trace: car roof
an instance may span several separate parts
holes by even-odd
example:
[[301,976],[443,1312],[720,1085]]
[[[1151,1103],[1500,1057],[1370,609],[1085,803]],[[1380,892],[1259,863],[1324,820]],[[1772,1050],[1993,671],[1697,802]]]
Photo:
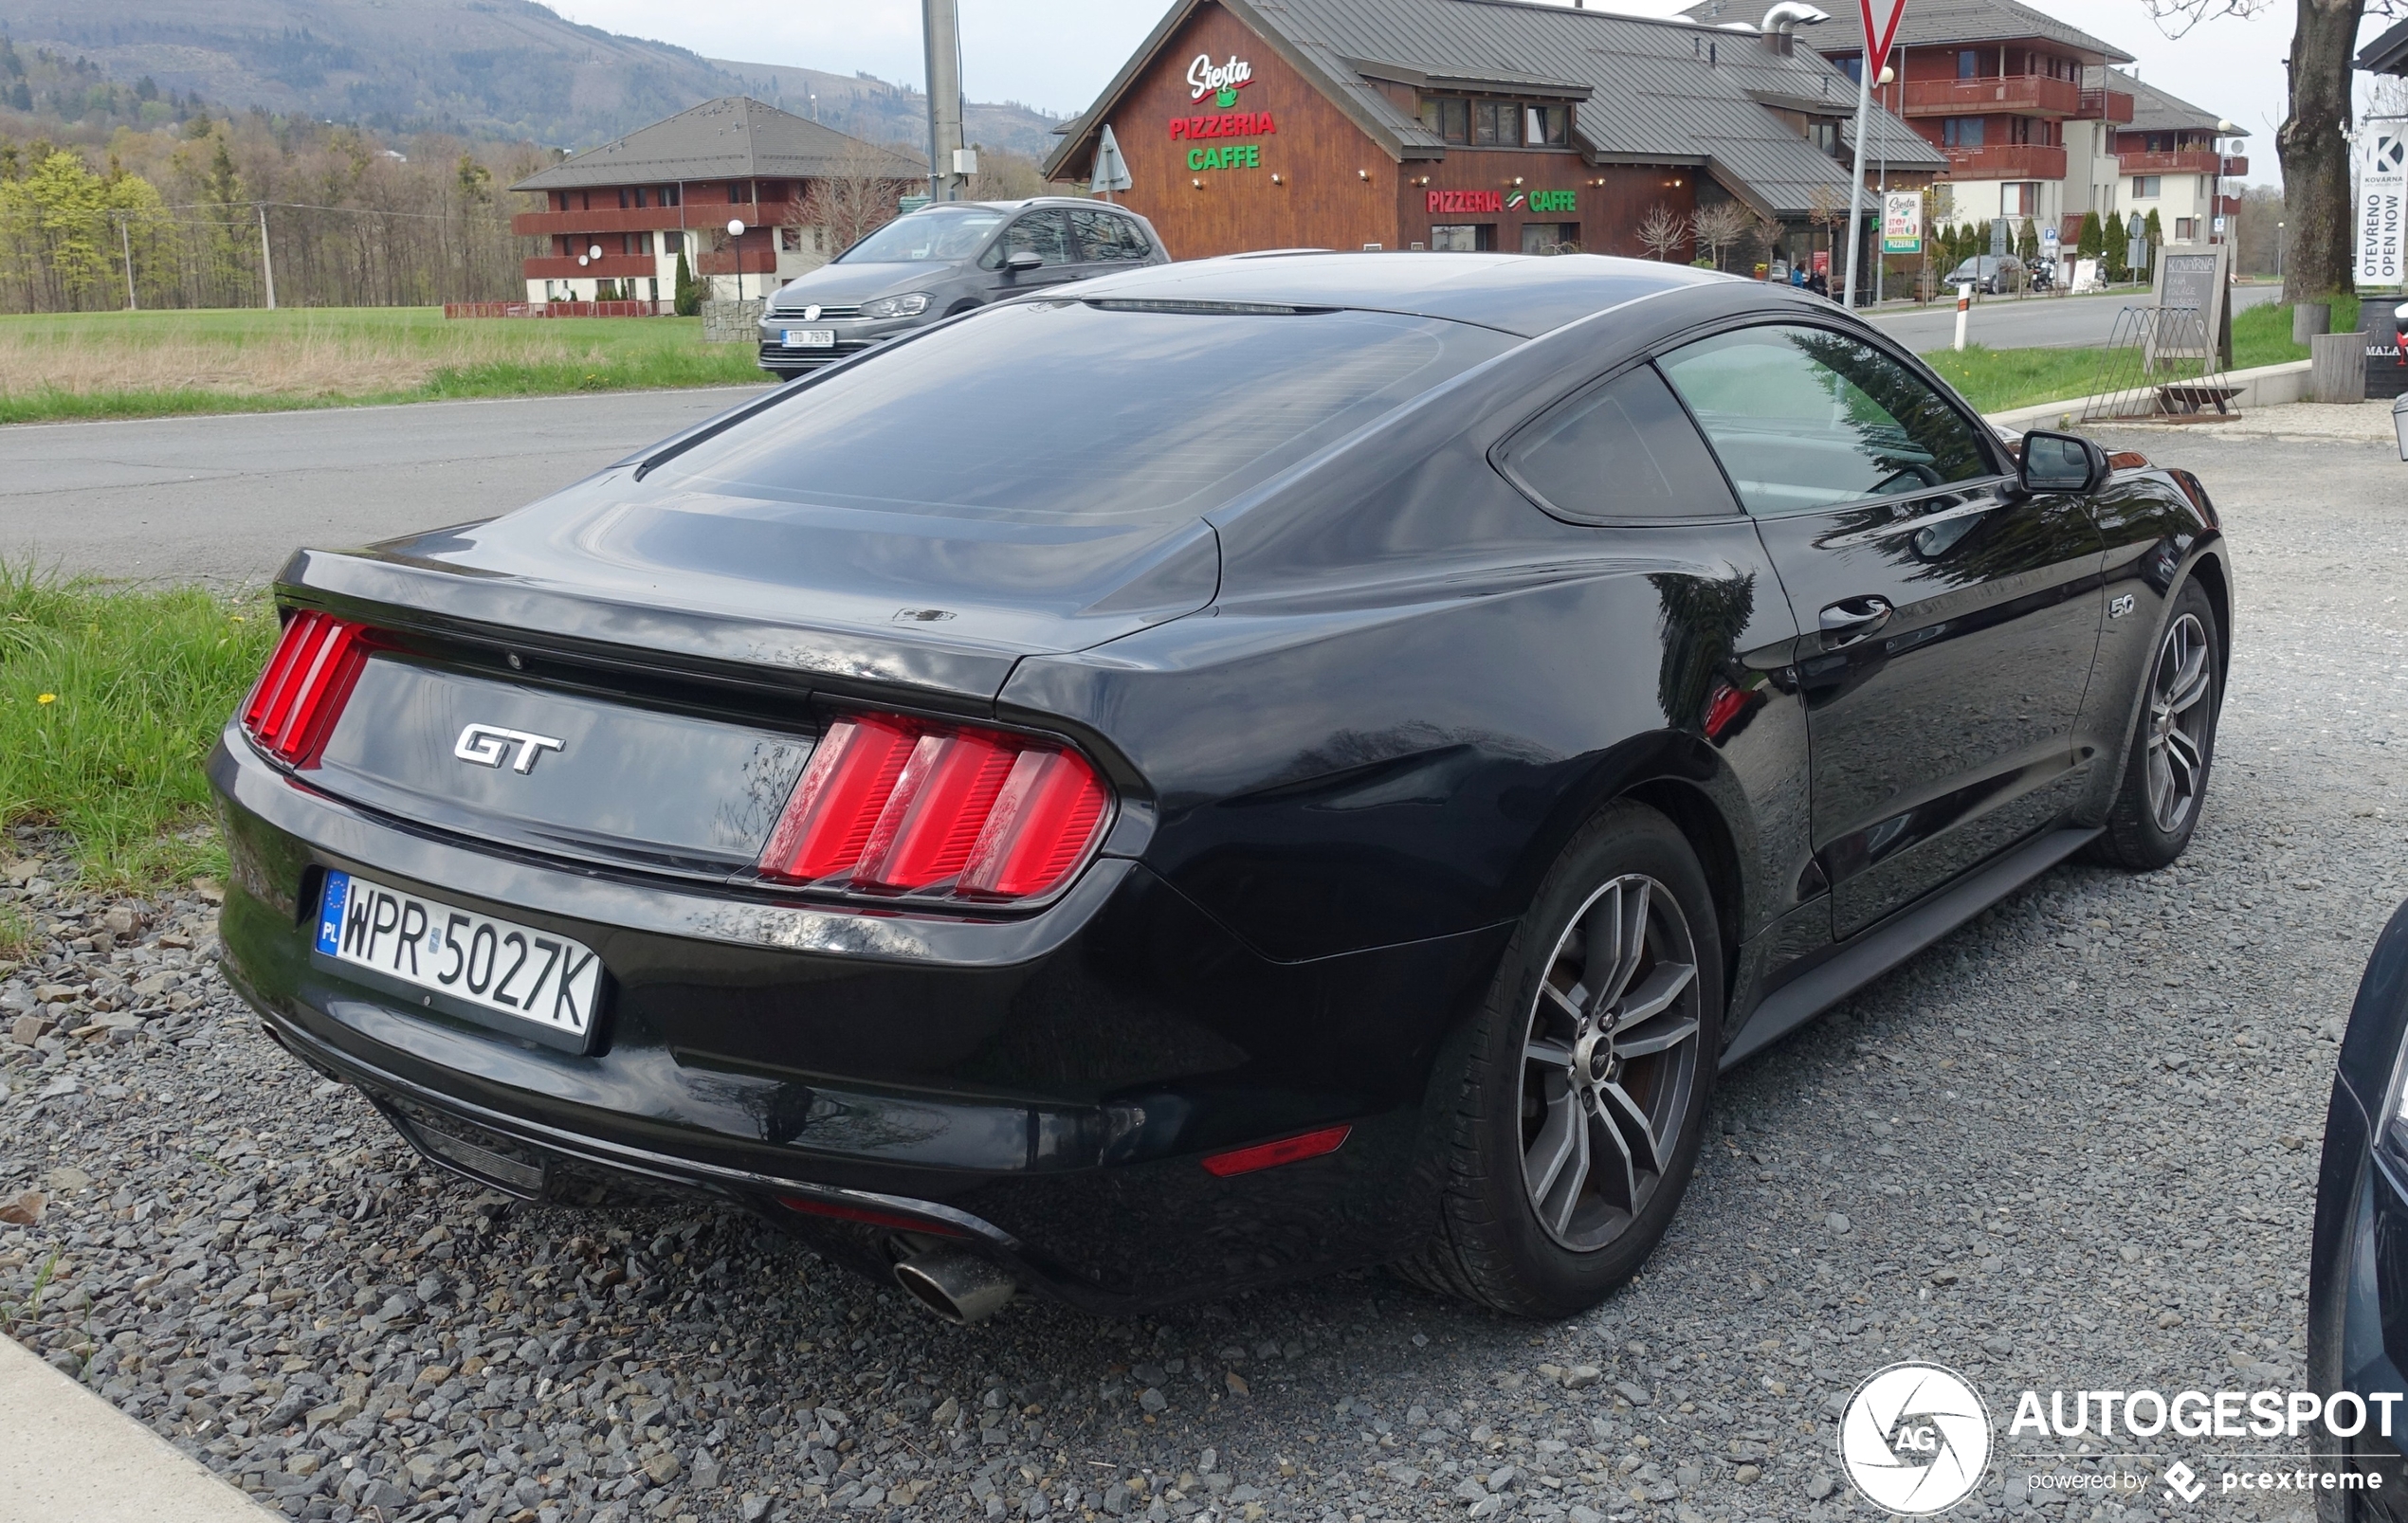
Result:
[[[926,207],[919,209],[919,212],[976,209],[1012,212],[1035,207],[1051,206],[1100,208],[1111,205],[1086,197],[1067,196],[1039,196],[1013,200],[997,200],[933,202]],[[1111,209],[1136,215],[1132,209],[1112,205]]]
[[1536,256],[1498,254],[1298,252],[1238,256],[1133,268],[1080,282],[1074,289],[1082,299],[1127,299],[1350,307],[1453,319],[1531,337],[1612,306],[1667,290],[1716,282],[1753,285],[1736,277],[1648,260],[1585,255]]

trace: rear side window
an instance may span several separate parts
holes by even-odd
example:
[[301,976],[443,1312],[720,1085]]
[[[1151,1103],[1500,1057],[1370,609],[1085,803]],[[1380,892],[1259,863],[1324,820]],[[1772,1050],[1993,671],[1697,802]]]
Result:
[[1509,474],[1559,517],[1585,522],[1611,522],[1736,515],[1740,511],[1718,466],[1681,407],[1653,370],[1644,366],[1572,397],[1521,430],[1508,444],[1503,462]]
[[1080,246],[1080,255],[1085,261],[1094,263],[1140,263],[1151,255],[1151,245],[1137,222],[1116,213],[1074,208],[1069,213],[1072,232]]
[[1815,511],[1866,499],[1913,494],[1996,473],[1971,422],[1928,384],[1877,349],[1840,333],[1800,325],[1767,325],[1719,335],[1668,354],[1658,363],[1702,427],[1749,511],[1760,515]]
[[863,525],[894,534],[896,515],[1061,524],[1183,521],[1216,506],[1522,340],[1486,328],[1430,318],[1353,310],[1265,313],[1182,303],[1170,310],[1107,310],[1077,299],[1005,302],[827,374],[783,403],[666,462],[646,480],[698,491],[684,509],[772,517],[855,511],[888,521]]

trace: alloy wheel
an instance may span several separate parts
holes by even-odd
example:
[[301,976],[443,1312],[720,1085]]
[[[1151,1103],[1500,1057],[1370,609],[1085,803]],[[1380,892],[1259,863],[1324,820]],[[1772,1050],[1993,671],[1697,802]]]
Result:
[[1672,892],[1645,875],[1626,875],[1608,881],[1593,893],[1558,940],[1530,1009],[1522,1067],[1519,1109],[1525,1190],[1539,1223],[1556,1242],[1578,1253],[1600,1250],[1627,1230],[1661,1183],[1674,1153],[1699,1076],[1699,1023],[1695,942]]
[[2152,675],[2144,735],[2146,789],[2152,819],[2160,831],[2170,836],[2181,828],[2196,807],[2206,771],[2213,706],[2206,701],[2213,684],[2212,651],[2204,626],[2195,614],[2183,613],[2175,620],[2165,635]]

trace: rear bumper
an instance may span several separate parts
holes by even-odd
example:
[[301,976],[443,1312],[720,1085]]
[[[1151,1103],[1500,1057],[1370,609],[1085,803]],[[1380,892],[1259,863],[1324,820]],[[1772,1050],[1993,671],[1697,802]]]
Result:
[[[1040,1288],[1082,1306],[1127,1308],[1395,1256],[1432,1220],[1414,1168],[1431,1061],[1447,1028],[1477,1001],[1503,943],[1503,928],[1300,965],[1265,962],[1134,861],[1105,858],[1045,911],[1015,920],[942,919],[745,900],[502,852],[370,813],[298,784],[229,734],[210,759],[232,863],[222,926],[230,978],[291,1052],[405,1115],[413,1107],[582,1170],[736,1199],[807,1230],[779,1196],[847,1202],[958,1233]],[[427,897],[572,935],[601,952],[611,982],[595,1051],[568,1054],[426,1011],[315,954],[305,928],[325,868],[351,869]],[[1343,1120],[1355,1130],[1328,1157],[1223,1180],[1201,1169],[1202,1154]]]

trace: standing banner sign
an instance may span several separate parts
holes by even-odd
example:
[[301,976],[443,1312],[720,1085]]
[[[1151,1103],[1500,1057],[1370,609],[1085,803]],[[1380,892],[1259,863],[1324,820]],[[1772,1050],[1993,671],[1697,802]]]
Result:
[[1882,226],[1884,254],[1920,254],[1923,246],[1922,219],[1922,192],[1918,190],[1886,192],[1884,196]]
[[2403,201],[2408,199],[2408,118],[2374,118],[2363,122],[2360,134],[2361,155],[2357,238],[2356,281],[2360,286],[2399,287],[2403,283],[2403,266],[2408,263],[2408,248],[2403,248]]

